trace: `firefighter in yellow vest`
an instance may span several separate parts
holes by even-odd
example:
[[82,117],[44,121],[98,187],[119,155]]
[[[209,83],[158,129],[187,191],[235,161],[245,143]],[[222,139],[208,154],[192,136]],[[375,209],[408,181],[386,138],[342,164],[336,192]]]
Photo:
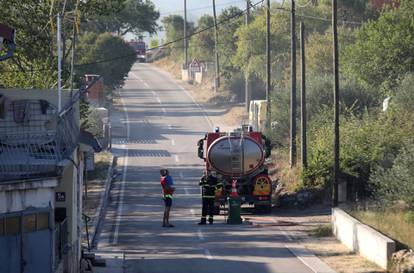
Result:
[[199,185],[202,187],[202,214],[201,221],[197,224],[202,225],[206,225],[207,215],[209,216],[208,220],[209,224],[213,224],[214,206],[216,196],[217,192],[221,192],[222,188],[222,184],[212,172],[208,173],[208,175],[204,174],[200,181]]

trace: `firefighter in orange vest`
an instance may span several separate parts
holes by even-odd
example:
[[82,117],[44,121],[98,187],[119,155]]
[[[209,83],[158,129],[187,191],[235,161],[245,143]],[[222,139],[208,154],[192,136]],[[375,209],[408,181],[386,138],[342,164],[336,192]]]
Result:
[[207,176],[206,172],[200,180],[199,184],[202,188],[202,214],[201,221],[197,224],[202,225],[206,225],[207,215],[209,216],[208,220],[209,224],[213,224],[214,206],[216,196],[217,192],[221,192],[222,188],[222,183],[210,172]]

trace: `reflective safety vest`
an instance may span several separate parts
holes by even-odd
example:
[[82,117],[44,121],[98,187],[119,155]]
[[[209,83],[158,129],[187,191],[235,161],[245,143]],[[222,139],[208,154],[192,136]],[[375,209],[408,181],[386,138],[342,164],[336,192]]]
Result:
[[203,176],[200,180],[199,184],[202,188],[202,198],[215,198],[216,196],[216,192],[221,190],[223,186],[221,182],[219,182],[217,178],[213,176],[209,175],[210,176]]
[[167,177],[165,176],[161,178],[161,183],[163,194],[163,198],[173,198],[173,191],[171,187],[167,184]]

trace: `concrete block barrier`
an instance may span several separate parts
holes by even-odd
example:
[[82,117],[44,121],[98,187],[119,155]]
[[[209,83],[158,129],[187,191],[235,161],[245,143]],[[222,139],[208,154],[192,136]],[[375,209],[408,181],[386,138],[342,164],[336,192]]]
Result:
[[348,214],[343,210],[335,207],[332,211],[332,224],[333,232],[337,239],[339,240],[351,250],[357,252],[367,259],[375,263],[386,270],[392,255],[395,251],[396,245],[394,241],[372,228],[362,223]]

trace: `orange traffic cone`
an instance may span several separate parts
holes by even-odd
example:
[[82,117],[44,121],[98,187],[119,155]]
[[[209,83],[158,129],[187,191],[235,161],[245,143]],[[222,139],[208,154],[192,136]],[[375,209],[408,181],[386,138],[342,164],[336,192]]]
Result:
[[238,195],[236,185],[237,180],[235,179],[233,179],[232,182],[232,184],[231,197],[238,197]]

